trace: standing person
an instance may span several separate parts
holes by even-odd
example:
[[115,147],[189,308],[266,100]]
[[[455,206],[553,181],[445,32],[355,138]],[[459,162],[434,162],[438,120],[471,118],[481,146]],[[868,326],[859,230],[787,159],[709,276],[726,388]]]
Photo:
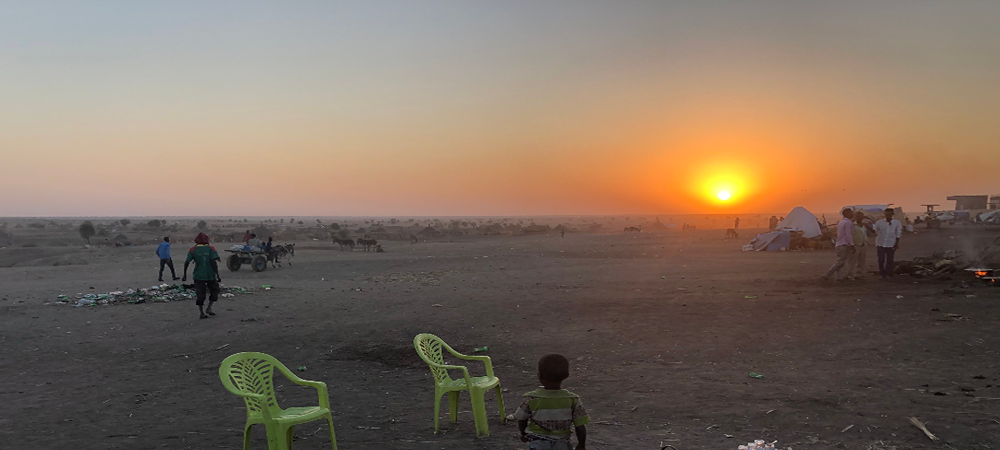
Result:
[[846,208],[842,211],[843,219],[837,224],[836,252],[837,260],[821,278],[827,281],[836,273],[836,281],[843,281],[840,271],[847,263],[849,256],[855,251],[853,237],[854,229],[852,219],[854,215],[853,210]]
[[778,220],[776,216],[772,215],[769,220],[769,229],[772,231],[776,229],[778,222]]
[[160,264],[158,281],[163,282],[163,272],[165,267],[169,267],[171,272],[172,279],[175,281],[180,279],[176,275],[175,270],[170,253],[171,243],[170,245],[169,237],[164,237],[162,243],[157,247],[156,252],[160,260]]
[[740,218],[738,217],[736,217],[734,223],[734,230],[738,230],[740,222]]
[[249,241],[253,236],[250,231],[251,230],[246,230],[243,240],[244,243],[248,245]]
[[875,223],[877,258],[880,275],[883,280],[887,280],[892,275],[894,262],[894,254],[897,249],[902,232],[902,222],[893,218],[895,211],[891,208],[886,208],[884,211],[885,218],[879,220]]
[[[199,233],[195,240],[196,246],[190,249],[184,266],[183,281],[187,280],[187,269],[192,260],[195,264],[193,275],[196,293],[196,303],[199,308],[201,320],[211,315],[215,316],[212,307],[219,297],[221,279],[218,268],[218,262],[221,258],[214,247],[209,245],[209,237],[204,233]],[[209,295],[209,304],[206,311],[203,306],[206,296],[206,290]]]
[[268,239],[266,243],[262,248],[266,253],[270,253],[272,246],[273,237],[268,237]]
[[854,220],[853,238],[855,253],[849,258],[848,265],[848,272],[847,277],[850,281],[854,279],[863,280],[865,272],[867,249],[869,246],[869,241],[866,228],[864,223],[865,217],[863,211],[857,211]]
[[523,442],[528,442],[530,450],[571,450],[570,438],[575,428],[578,442],[575,450],[585,450],[586,434],[585,424],[589,423],[590,419],[581,402],[578,395],[561,388],[561,384],[569,375],[569,362],[566,357],[556,354],[542,356],[538,364],[538,379],[543,388],[525,394],[525,400],[514,413]]
[[561,239],[562,238],[566,237],[565,236],[565,230],[564,228],[560,230]]

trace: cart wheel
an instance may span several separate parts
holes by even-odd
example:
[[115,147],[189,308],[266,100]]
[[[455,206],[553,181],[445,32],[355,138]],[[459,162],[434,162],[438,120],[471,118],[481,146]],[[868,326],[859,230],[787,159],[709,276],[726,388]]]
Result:
[[254,257],[251,263],[251,267],[255,272],[259,272],[264,271],[267,267],[267,261],[266,257],[262,255],[259,255]]
[[239,256],[234,254],[227,258],[227,266],[229,270],[234,272],[240,270],[241,264]]

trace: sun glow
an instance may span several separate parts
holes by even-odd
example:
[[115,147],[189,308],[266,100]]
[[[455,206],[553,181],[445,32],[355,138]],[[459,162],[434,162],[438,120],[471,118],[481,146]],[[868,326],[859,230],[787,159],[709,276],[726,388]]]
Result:
[[725,201],[729,200],[731,196],[729,192],[727,191],[719,191],[717,195],[718,196],[719,200]]

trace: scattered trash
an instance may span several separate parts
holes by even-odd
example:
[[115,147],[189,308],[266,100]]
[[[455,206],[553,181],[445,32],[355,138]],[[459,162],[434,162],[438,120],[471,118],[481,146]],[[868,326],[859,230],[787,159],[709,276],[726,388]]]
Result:
[[219,351],[227,348],[231,345],[229,344],[225,344],[221,346],[216,348],[215,351]]
[[265,290],[271,290],[272,286],[270,285],[262,285],[261,288]]
[[854,427],[853,423],[842,430],[841,433],[843,433],[849,430]]
[[242,319],[241,322],[259,322],[260,320],[261,319],[254,318],[250,317],[252,318]]
[[441,307],[444,305],[440,304],[433,304],[429,306],[433,307]]
[[483,347],[476,348],[475,347],[474,352],[485,352],[489,350],[489,347],[487,346],[483,346]]
[[749,372],[749,376],[752,378],[759,379],[765,379],[765,376],[754,372]]
[[303,366],[298,367],[297,371],[303,372],[307,370],[307,367],[303,365]]
[[902,295],[897,295],[896,298],[898,299],[902,299],[905,297]]
[[744,298],[747,299],[755,299],[758,297],[755,295],[745,295]]
[[[77,293],[74,305],[78,307],[128,303],[135,304],[157,302],[170,302],[194,299],[196,295],[193,284],[183,285],[172,285],[163,284],[149,288],[129,289],[125,291],[115,291],[99,294],[91,293],[87,294]],[[235,286],[222,286],[220,296],[224,298],[232,298],[239,294],[254,294],[253,290]],[[56,304],[68,304],[72,301],[65,295],[58,295]]]

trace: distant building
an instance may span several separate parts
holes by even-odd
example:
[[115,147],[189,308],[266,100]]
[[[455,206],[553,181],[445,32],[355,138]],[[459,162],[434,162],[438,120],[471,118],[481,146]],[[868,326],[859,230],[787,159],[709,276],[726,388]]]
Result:
[[955,210],[986,210],[989,198],[989,195],[959,195],[957,196],[948,196],[946,200],[952,200],[956,201]]
[[997,195],[992,195],[989,200],[988,206],[988,210],[989,209],[993,210],[1000,209],[1000,194],[995,194]]

